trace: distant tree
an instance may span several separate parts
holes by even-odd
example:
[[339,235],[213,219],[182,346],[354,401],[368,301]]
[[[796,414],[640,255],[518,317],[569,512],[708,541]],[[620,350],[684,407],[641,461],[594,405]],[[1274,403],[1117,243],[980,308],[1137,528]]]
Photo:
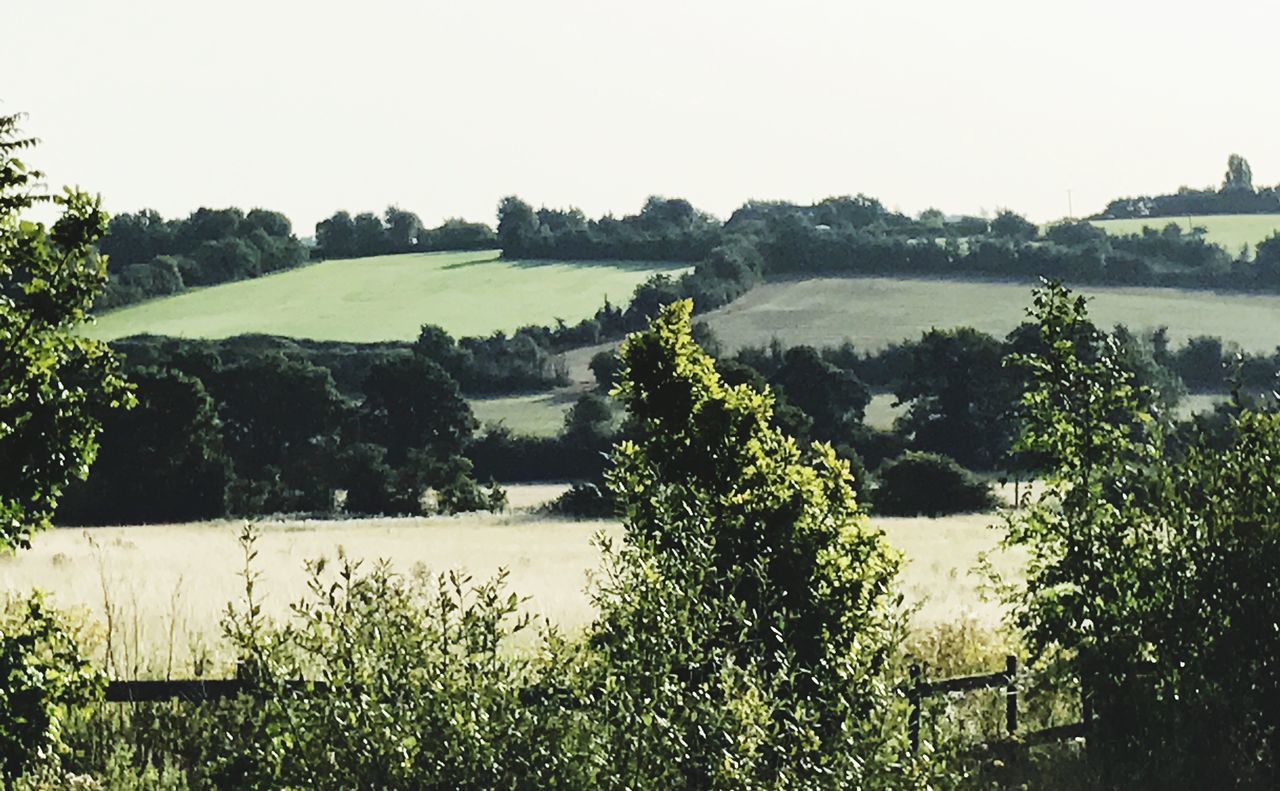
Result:
[[399,208],[395,206],[387,207],[384,215],[386,247],[388,252],[401,253],[413,250],[417,244],[424,231],[423,223],[416,214]]
[[588,444],[596,444],[596,440],[609,437],[612,433],[613,410],[608,399],[600,394],[588,392],[583,394],[565,414],[563,436],[572,441],[584,442]]
[[1262,283],[1271,288],[1280,287],[1280,233],[1273,233],[1270,237],[1257,245],[1254,264],[1257,278]]
[[316,365],[287,358],[279,354],[258,354],[236,362],[211,373],[205,383],[217,403],[219,417],[224,425],[224,443],[240,477],[258,479],[289,467],[291,460],[319,442],[338,435],[347,416],[346,403],[337,390],[329,371]]
[[498,211],[497,241],[505,257],[515,258],[528,254],[539,235],[539,218],[530,205],[513,196],[508,196],[501,201]]
[[957,513],[983,512],[993,510],[998,504],[990,485],[980,480],[949,457],[930,453],[910,452],[885,464],[878,473],[879,483],[872,497],[874,513],[890,516],[923,516],[936,517]]
[[990,224],[990,233],[995,236],[1016,240],[1027,240],[1034,239],[1038,234],[1038,227],[1022,216],[1009,210],[1001,210]]
[[285,238],[292,236],[292,228],[291,223],[287,217],[279,212],[258,208],[254,208],[245,217],[243,225],[251,229],[260,229],[270,237]]
[[467,354],[464,350],[460,349],[455,339],[444,329],[436,325],[428,324],[422,326],[413,347],[414,353],[434,362],[456,379],[461,375]]
[[117,215],[110,220],[108,231],[99,244],[101,251],[108,256],[108,266],[113,273],[128,265],[148,261],[159,255],[169,252],[173,241],[173,227],[153,210],[145,209],[138,212]]
[[971,328],[960,328],[952,330],[930,330],[917,342],[908,345],[909,357],[905,374],[893,389],[897,400],[908,407],[894,426],[908,441],[912,449],[949,455],[970,469],[994,469],[999,467],[1013,439],[1011,412],[1017,396],[1017,381],[1003,366],[1005,347],[999,340]]
[[1222,187],[1222,192],[1230,192],[1234,191],[1254,193],[1253,176],[1251,168],[1247,160],[1238,154],[1233,154],[1229,157],[1227,169]]
[[178,252],[186,253],[195,250],[201,243],[227,239],[238,235],[245,217],[243,211],[237,208],[215,209],[202,207],[193,212],[187,219],[177,225],[175,236]]
[[370,441],[388,448],[388,464],[399,466],[405,463],[411,451],[426,451],[440,459],[460,455],[465,442],[477,425],[470,408],[460,394],[457,383],[438,363],[420,355],[412,355],[382,362],[371,369],[363,387],[366,399],[360,409],[361,434]]
[[130,374],[139,402],[135,410],[111,412],[103,423],[102,448],[86,482],[72,486],[59,512],[59,520],[71,524],[126,524],[191,521],[223,517],[227,512],[227,491],[232,469],[222,449],[221,427],[214,404],[200,381],[184,374],[167,370],[139,369]]
[[783,357],[783,364],[770,379],[770,384],[784,392],[789,402],[801,409],[813,420],[813,436],[824,441],[841,441],[846,439],[852,427],[861,422],[870,399],[869,389],[852,373],[824,361],[816,350],[808,346],[798,346],[787,350]]
[[208,285],[253,277],[261,274],[261,251],[245,239],[237,238],[223,238],[203,242],[192,252],[191,257],[200,267],[188,276],[195,278],[187,285]]
[[595,379],[597,392],[607,393],[618,383],[618,375],[621,370],[621,363],[618,358],[615,350],[607,350],[596,353],[590,360],[589,367]]
[[319,254],[327,258],[341,258],[354,257],[356,253],[356,240],[354,223],[349,213],[345,211],[339,211],[329,218],[316,224],[316,243]]
[[945,214],[941,210],[934,208],[930,208],[921,212],[918,218],[918,222],[923,226],[935,230],[940,231],[944,229],[946,220]]
[[[85,476],[97,453],[101,417],[109,411],[133,401],[109,348],[78,333],[106,280],[106,264],[93,247],[109,226],[98,199],[70,188],[51,200],[37,192],[41,173],[29,167],[21,157],[36,141],[20,136],[18,115],[0,116],[0,549],[27,546],[32,532],[47,527],[65,488],[74,480]],[[61,211],[51,228],[22,217],[36,202],[52,202]]]
[[375,256],[384,254],[389,251],[389,242],[386,228],[380,218],[372,213],[367,212],[356,215],[353,219],[353,234],[354,254],[358,256]]

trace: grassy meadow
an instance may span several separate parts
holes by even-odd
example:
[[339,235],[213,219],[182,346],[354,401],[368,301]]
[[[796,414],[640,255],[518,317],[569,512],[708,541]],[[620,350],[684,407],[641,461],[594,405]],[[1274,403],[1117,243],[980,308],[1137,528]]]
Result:
[[1142,232],[1144,227],[1162,229],[1171,222],[1178,224],[1187,232],[1197,226],[1206,228],[1206,241],[1220,245],[1233,254],[1237,253],[1244,247],[1249,247],[1251,256],[1257,244],[1280,230],[1280,214],[1241,214],[1237,215],[1204,215],[1184,217],[1164,217],[1094,221],[1093,224],[1113,234],[1130,234]]
[[[207,656],[211,668],[221,668],[227,661],[218,628],[227,603],[241,597],[243,559],[237,540],[240,522],[219,521],[207,523],[54,530],[38,535],[31,549],[0,560],[0,593],[19,595],[35,587],[49,591],[58,605],[82,611],[96,624],[98,652],[105,655],[109,621],[113,671],[119,675],[190,674],[193,663]],[[594,613],[584,589],[600,558],[591,538],[599,531],[617,536],[621,528],[614,522],[551,519],[529,508],[557,494],[562,486],[511,487],[512,512],[427,518],[264,521],[257,563],[265,613],[276,618],[287,616],[289,605],[305,593],[304,560],[342,555],[372,563],[387,558],[397,571],[464,569],[479,579],[508,568],[511,590],[529,598],[525,610],[570,630],[583,626]],[[909,561],[902,583],[908,603],[920,606],[914,621],[921,629],[967,615],[986,627],[998,624],[999,606],[982,598],[972,570],[980,553],[992,549],[998,537],[992,515],[966,515],[937,519],[887,518],[874,520]],[[1015,574],[1019,564],[1002,558],[1001,569]]]
[[592,315],[607,298],[625,305],[635,287],[656,272],[683,272],[683,266],[650,263],[509,261],[499,259],[496,251],[388,255],[371,258],[327,261],[252,280],[224,284],[138,304],[104,314],[84,333],[105,340],[143,333],[214,339],[245,333],[262,333],[312,339],[363,342],[415,339],[423,323],[437,324],[456,336],[483,335],[528,324],[549,324],[560,318],[571,323]]
[[[807,344],[821,347],[852,341],[859,349],[873,350],[906,338],[917,338],[928,329],[969,326],[1001,337],[1023,320],[1031,286],[1000,282],[868,277],[864,278],[819,278],[769,283],[756,288],[724,308],[701,316],[729,349],[767,344],[776,336],[786,345]],[[1136,330],[1167,326],[1175,344],[1200,334],[1220,336],[1252,351],[1272,351],[1280,342],[1280,295],[1255,295],[1158,288],[1087,287],[1079,291],[1091,298],[1090,311],[1092,319],[1105,328],[1121,322]]]

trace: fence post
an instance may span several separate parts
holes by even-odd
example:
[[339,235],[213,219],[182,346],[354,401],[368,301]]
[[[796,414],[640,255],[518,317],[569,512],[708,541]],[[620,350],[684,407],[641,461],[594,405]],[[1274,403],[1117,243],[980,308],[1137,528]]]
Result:
[[1007,685],[1006,690],[1006,717],[1007,731],[1011,737],[1016,733],[1018,725],[1017,700],[1017,658],[1013,655],[1007,655],[1006,660]]
[[921,694],[920,685],[921,669],[918,664],[912,664],[909,669],[910,683],[908,694],[911,706],[908,725],[910,745],[913,753],[918,752],[920,736],[921,716]]

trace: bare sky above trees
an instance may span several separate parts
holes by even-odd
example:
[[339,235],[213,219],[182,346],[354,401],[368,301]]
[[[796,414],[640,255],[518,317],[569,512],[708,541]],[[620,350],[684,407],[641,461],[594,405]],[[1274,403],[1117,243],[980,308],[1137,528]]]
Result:
[[491,222],[500,196],[516,193],[535,205],[576,205],[589,214],[634,212],[649,194],[679,195],[723,217],[747,198],[805,200],[863,191],[902,211],[978,212],[1007,206],[1042,221],[1066,215],[1070,188],[1077,215],[1099,211],[1110,198],[1220,183],[1230,152],[1248,156],[1258,185],[1280,182],[1280,105],[1269,99],[1276,68],[1267,33],[1280,28],[1280,5],[1252,0],[1039,3],[1013,0],[883,2],[599,0],[366,0],[362,3],[241,0],[189,4],[167,0],[5,0],[0,21],[9,32],[0,59],[0,112],[28,111],[27,130],[43,139],[37,158],[53,185],[71,181],[103,194],[111,212],[150,207],[172,216],[203,205],[265,206],[287,212],[302,235],[335,209],[378,211],[393,202],[415,211],[430,224],[452,215]]

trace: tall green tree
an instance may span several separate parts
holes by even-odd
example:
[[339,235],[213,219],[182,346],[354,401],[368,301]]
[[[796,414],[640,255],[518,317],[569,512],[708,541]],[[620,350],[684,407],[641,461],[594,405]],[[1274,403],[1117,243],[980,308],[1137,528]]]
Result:
[[57,514],[61,523],[98,525],[179,522],[219,518],[227,514],[227,493],[232,467],[222,448],[221,427],[214,403],[199,380],[176,371],[144,368],[130,372],[138,403],[133,410],[111,412],[103,422],[102,449],[86,482],[71,487]]
[[[91,305],[106,281],[106,262],[93,247],[108,227],[99,199],[72,188],[53,198],[40,192],[40,175],[21,158],[36,142],[20,134],[18,116],[0,116],[0,548],[27,546],[32,532],[48,526],[66,485],[86,475],[97,451],[101,417],[105,410],[126,406],[133,400],[108,347],[74,332],[90,317]],[[51,227],[25,219],[22,214],[38,202],[53,202],[61,211]]]
[[[893,583],[900,559],[867,522],[855,500],[849,467],[825,443],[803,448],[771,426],[772,396],[746,386],[726,387],[710,358],[692,341],[690,301],[664,307],[647,331],[631,336],[620,351],[624,369],[617,395],[628,410],[631,439],[618,445],[610,478],[626,529],[626,547],[607,553],[605,584],[599,592],[600,617],[588,637],[603,656],[606,694],[598,705],[605,722],[630,724],[615,734],[617,786],[648,783],[660,787],[873,787],[894,729],[881,727],[893,704],[883,685],[884,665],[895,631]],[[902,767],[894,782],[911,784]]]

